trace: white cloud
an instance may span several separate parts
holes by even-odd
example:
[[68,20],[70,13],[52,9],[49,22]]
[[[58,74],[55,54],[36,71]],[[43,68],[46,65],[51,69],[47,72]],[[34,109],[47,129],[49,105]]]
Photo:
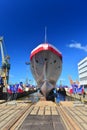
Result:
[[75,42],[73,41],[72,43],[67,45],[69,48],[75,48],[83,50],[87,52],[87,44],[86,46],[82,46],[81,43]]

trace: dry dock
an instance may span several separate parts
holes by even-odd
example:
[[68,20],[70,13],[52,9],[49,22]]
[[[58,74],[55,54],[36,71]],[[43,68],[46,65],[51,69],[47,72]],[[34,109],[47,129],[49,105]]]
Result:
[[87,130],[87,105],[82,104],[78,102],[77,103],[72,101],[68,101],[62,102],[59,104],[54,103],[50,101],[38,101],[38,102],[33,104],[27,101],[10,101],[12,102],[4,103],[0,104],[0,130],[47,130],[45,129],[50,130],[48,129],[53,130]]

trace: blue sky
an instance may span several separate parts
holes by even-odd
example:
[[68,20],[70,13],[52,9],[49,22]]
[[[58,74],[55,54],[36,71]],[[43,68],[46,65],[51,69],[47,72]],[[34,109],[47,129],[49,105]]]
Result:
[[35,47],[44,42],[44,31],[45,25],[47,28],[47,41],[55,46],[60,50],[63,56],[63,67],[62,72],[60,78],[57,83],[58,84],[61,79],[63,80],[63,84],[65,84],[69,85],[68,75],[72,75],[73,80],[78,79],[78,70],[77,65],[80,60],[87,56],[87,1],[85,0],[32,0],[0,0],[0,35],[4,37],[4,42],[7,53],[10,57],[11,68],[10,71],[10,82],[14,83],[22,81],[25,82],[27,76],[31,83],[35,82],[34,81],[30,70],[28,65],[24,63],[29,60],[30,53]]

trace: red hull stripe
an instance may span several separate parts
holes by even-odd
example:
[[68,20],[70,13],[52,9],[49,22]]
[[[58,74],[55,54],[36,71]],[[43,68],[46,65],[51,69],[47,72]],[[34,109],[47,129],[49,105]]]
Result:
[[42,46],[41,46],[36,49],[34,49],[36,50],[32,52],[30,56],[30,60],[32,60],[32,57],[38,53],[42,51],[49,50],[55,54],[58,55],[58,58],[59,56],[62,61],[62,54],[59,52],[54,48],[48,45],[48,46],[49,47],[45,48]]

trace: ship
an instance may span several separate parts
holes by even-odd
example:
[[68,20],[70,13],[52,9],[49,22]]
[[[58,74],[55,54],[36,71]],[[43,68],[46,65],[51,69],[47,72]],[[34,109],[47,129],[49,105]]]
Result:
[[50,92],[51,90],[55,88],[58,78],[59,79],[62,69],[62,54],[56,47],[51,44],[47,43],[41,43],[43,44],[39,44],[36,48],[31,51],[30,56],[30,66],[32,74],[37,84],[37,86],[40,90],[41,94],[46,97]]

